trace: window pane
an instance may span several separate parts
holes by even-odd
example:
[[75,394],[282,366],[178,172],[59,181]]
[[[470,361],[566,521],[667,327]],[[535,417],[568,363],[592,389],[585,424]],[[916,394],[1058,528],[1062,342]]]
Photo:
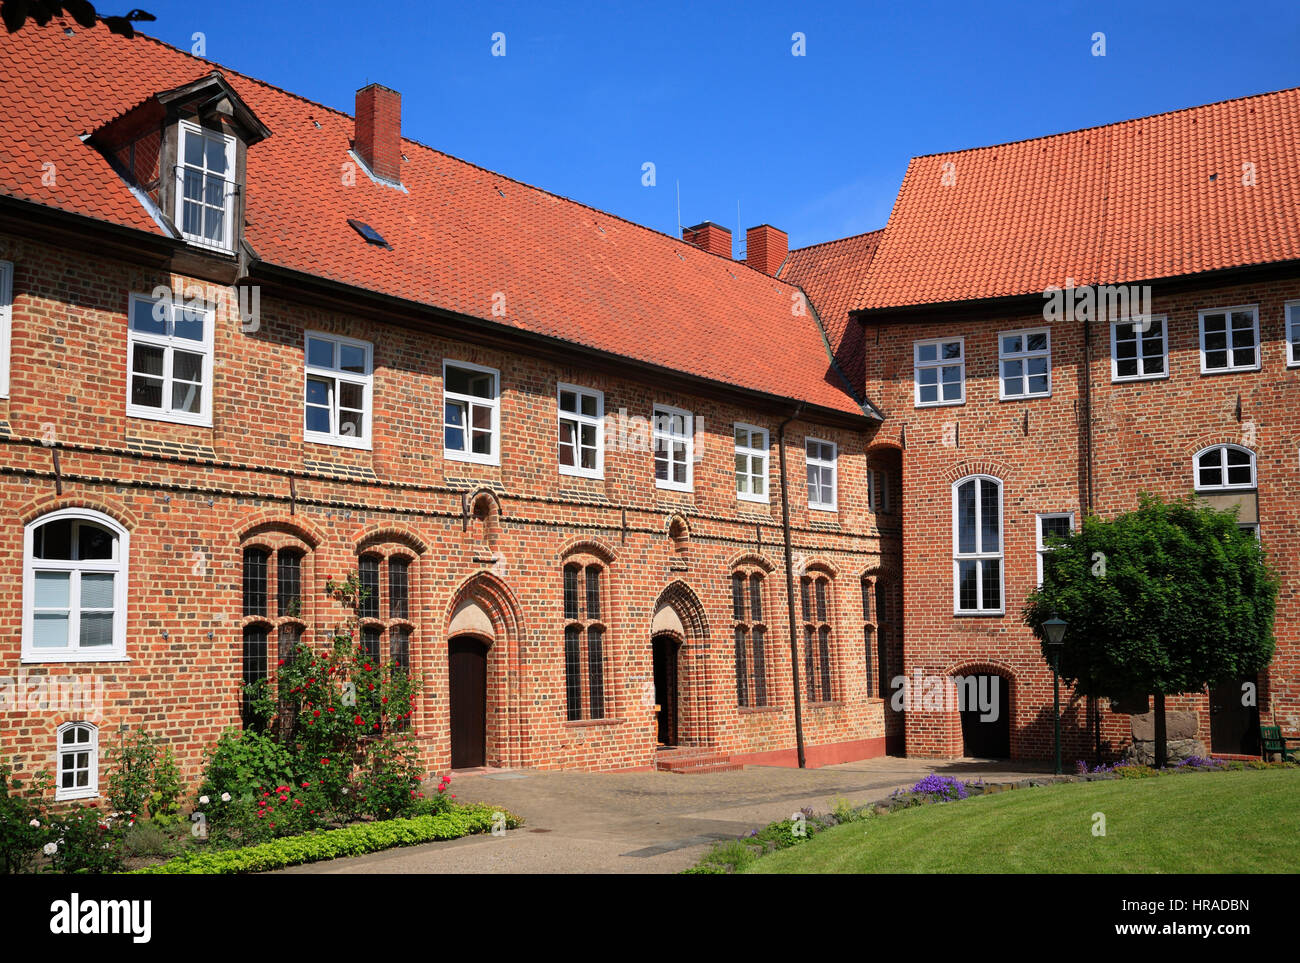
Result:
[[736,621],[743,621],[745,617],[744,588],[744,576],[740,574],[734,574],[732,580],[732,591],[733,619]]
[[368,626],[362,629],[362,651],[367,662],[373,665],[379,663],[381,658],[381,640],[382,630],[373,626]]
[[981,505],[981,537],[980,552],[996,552],[1000,550],[1000,515],[998,505],[998,488],[994,483],[987,481],[980,481]]
[[34,556],[39,559],[60,560],[72,560],[72,521],[67,518],[46,523],[37,528],[34,534]]
[[82,612],[80,619],[80,633],[79,646],[84,647],[92,647],[111,646],[113,630],[113,612]]
[[115,575],[108,574],[83,573],[81,577],[81,596],[80,603],[82,609],[114,609],[114,587]]
[[921,362],[930,362],[938,359],[938,345],[932,343],[917,346],[917,360]]
[[755,627],[753,631],[752,654],[753,690],[753,706],[766,706],[764,631],[762,627]]
[[959,485],[958,492],[957,519],[958,523],[958,552],[962,554],[975,553],[976,547],[975,518],[976,520],[975,497],[976,481],[972,480]]
[[166,302],[140,298],[132,300],[130,319],[130,328],[135,331],[159,335],[167,335],[167,311]]
[[339,417],[339,435],[357,438],[364,438],[364,413],[340,408]]
[[586,585],[587,620],[597,620],[601,618],[600,592],[600,570],[594,566],[590,566],[585,569]]
[[736,691],[737,705],[743,707],[748,705],[748,674],[746,652],[746,634],[744,628],[737,626],[734,630],[734,648]]
[[564,568],[564,618],[575,620],[580,618],[579,605],[579,594],[578,583],[579,569],[576,565]]
[[821,688],[821,696],[823,701],[830,701],[832,697],[831,682],[830,643],[830,629],[822,626],[819,636],[819,645]]
[[77,546],[78,558],[84,560],[105,560],[112,559],[114,555],[115,536],[109,531],[97,525],[87,522],[80,522],[76,524],[77,534]]
[[344,343],[339,344],[339,366],[340,370],[353,373],[363,374],[367,373],[366,358],[366,351],[363,347]]
[[243,612],[244,616],[267,615],[267,582],[268,576],[267,567],[269,555],[264,549],[246,549],[244,555],[243,580]]
[[588,629],[588,659],[590,719],[604,719],[603,672],[603,630],[594,626]]
[[315,367],[328,368],[334,368],[334,343],[329,341],[315,338],[307,338],[307,364]]
[[818,622],[823,622],[827,621],[827,612],[826,583],[824,579],[817,579],[814,584],[815,588],[817,617]]
[[445,405],[445,446],[448,450],[459,451],[466,451],[465,437],[466,407],[462,402],[447,401]]
[[364,411],[364,387],[360,384],[338,381],[339,407],[356,411]]
[[1000,582],[1000,561],[995,559],[981,561],[983,568],[982,575],[983,609],[998,609],[1002,608]]
[[978,607],[977,580],[977,563],[973,561],[959,561],[958,566],[958,586],[959,610],[974,610]]
[[389,562],[389,619],[405,619],[409,617],[409,559],[401,557],[390,557]]
[[805,627],[804,648],[805,656],[804,663],[805,685],[809,702],[817,702],[817,680],[814,674],[814,636],[812,627]]
[[175,381],[172,386],[171,411],[197,414],[201,412],[202,406],[203,390],[201,384],[181,381]]
[[762,622],[762,610],[761,589],[762,581],[761,576],[756,574],[751,576],[750,581],[750,617],[753,622]]
[[70,604],[70,586],[71,574],[67,572],[34,572],[34,607],[38,609],[67,609]]
[[173,333],[176,337],[202,343],[204,340],[205,330],[206,311],[196,306],[184,305],[173,312]]
[[36,612],[33,617],[33,645],[38,648],[66,648],[69,641],[69,617],[67,613],[47,612]]
[[277,557],[277,609],[280,617],[298,617],[302,616],[301,603],[301,555],[291,551],[281,550]]
[[361,591],[358,606],[358,615],[363,618],[379,618],[379,559],[373,556],[362,556],[359,562],[359,580]]
[[565,629],[564,651],[565,659],[567,718],[570,722],[581,719],[580,636],[580,629],[576,626],[570,626]]

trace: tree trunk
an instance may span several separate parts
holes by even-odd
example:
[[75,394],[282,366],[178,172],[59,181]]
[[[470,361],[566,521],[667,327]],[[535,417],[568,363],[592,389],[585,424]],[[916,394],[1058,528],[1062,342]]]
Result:
[[1162,769],[1166,767],[1168,755],[1165,703],[1165,695],[1157,692],[1154,697],[1155,768]]

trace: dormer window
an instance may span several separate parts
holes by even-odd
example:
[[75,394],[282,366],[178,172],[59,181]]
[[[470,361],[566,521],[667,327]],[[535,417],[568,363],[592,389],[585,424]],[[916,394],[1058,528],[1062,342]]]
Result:
[[193,243],[228,251],[233,249],[232,235],[234,215],[236,156],[236,137],[206,129],[188,121],[179,123],[179,162],[176,166],[176,204],[174,221],[186,239]]

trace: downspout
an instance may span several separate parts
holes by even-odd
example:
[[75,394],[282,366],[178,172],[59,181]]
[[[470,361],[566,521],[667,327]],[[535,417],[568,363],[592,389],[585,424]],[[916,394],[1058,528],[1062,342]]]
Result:
[[[1093,422],[1091,408],[1091,373],[1092,369],[1091,336],[1091,317],[1085,316],[1083,325],[1084,359],[1083,393],[1084,399],[1084,466],[1085,476],[1083,514],[1085,518],[1093,509]],[[1100,697],[1093,694],[1090,698],[1092,705],[1095,765],[1101,766]]]
[[796,624],[791,532],[785,448],[785,428],[800,415],[804,406],[801,402],[788,418],[779,424],[778,431],[779,471],[782,506],[782,519],[790,647],[793,687],[793,698],[797,759],[799,769],[806,768],[799,679],[797,629]]

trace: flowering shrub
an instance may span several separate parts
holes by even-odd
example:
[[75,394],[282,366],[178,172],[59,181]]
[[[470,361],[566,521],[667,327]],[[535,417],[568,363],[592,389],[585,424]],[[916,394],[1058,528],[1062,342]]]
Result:
[[[199,795],[217,799],[226,792],[235,800],[250,801],[268,785],[278,785],[289,781],[293,778],[294,762],[289,752],[272,737],[258,732],[229,729],[223,733],[208,755]],[[201,803],[196,809],[204,810]]]
[[61,816],[51,816],[46,830],[49,841],[44,844],[43,851],[49,858],[49,870],[56,873],[92,873],[97,874],[117,872],[122,868],[122,843],[128,829],[134,822],[133,814],[114,812],[103,814],[92,801]]
[[911,788],[910,793],[937,802],[944,802],[968,798],[968,792],[965,784],[951,777],[947,777],[931,774],[918,782]]
[[12,770],[6,765],[0,765],[0,871],[10,874],[28,871],[34,865],[48,834],[47,821],[41,802],[43,787],[37,778],[24,790],[20,780],[12,777]]
[[146,813],[156,823],[164,826],[179,819],[177,801],[181,791],[180,775],[170,746],[160,744],[142,728],[137,728],[128,735],[123,735],[118,745],[109,749],[108,758],[111,767],[107,782],[107,794],[110,805],[117,810],[135,813]]
[[1174,769],[1179,770],[1197,769],[1216,770],[1224,768],[1223,761],[1207,757],[1194,756],[1190,756],[1175,764]]
[[424,794],[420,788],[425,772],[419,761],[418,747],[412,738],[404,734],[393,734],[372,743],[367,747],[366,758],[357,786],[358,807],[362,812],[381,819],[410,814]]

